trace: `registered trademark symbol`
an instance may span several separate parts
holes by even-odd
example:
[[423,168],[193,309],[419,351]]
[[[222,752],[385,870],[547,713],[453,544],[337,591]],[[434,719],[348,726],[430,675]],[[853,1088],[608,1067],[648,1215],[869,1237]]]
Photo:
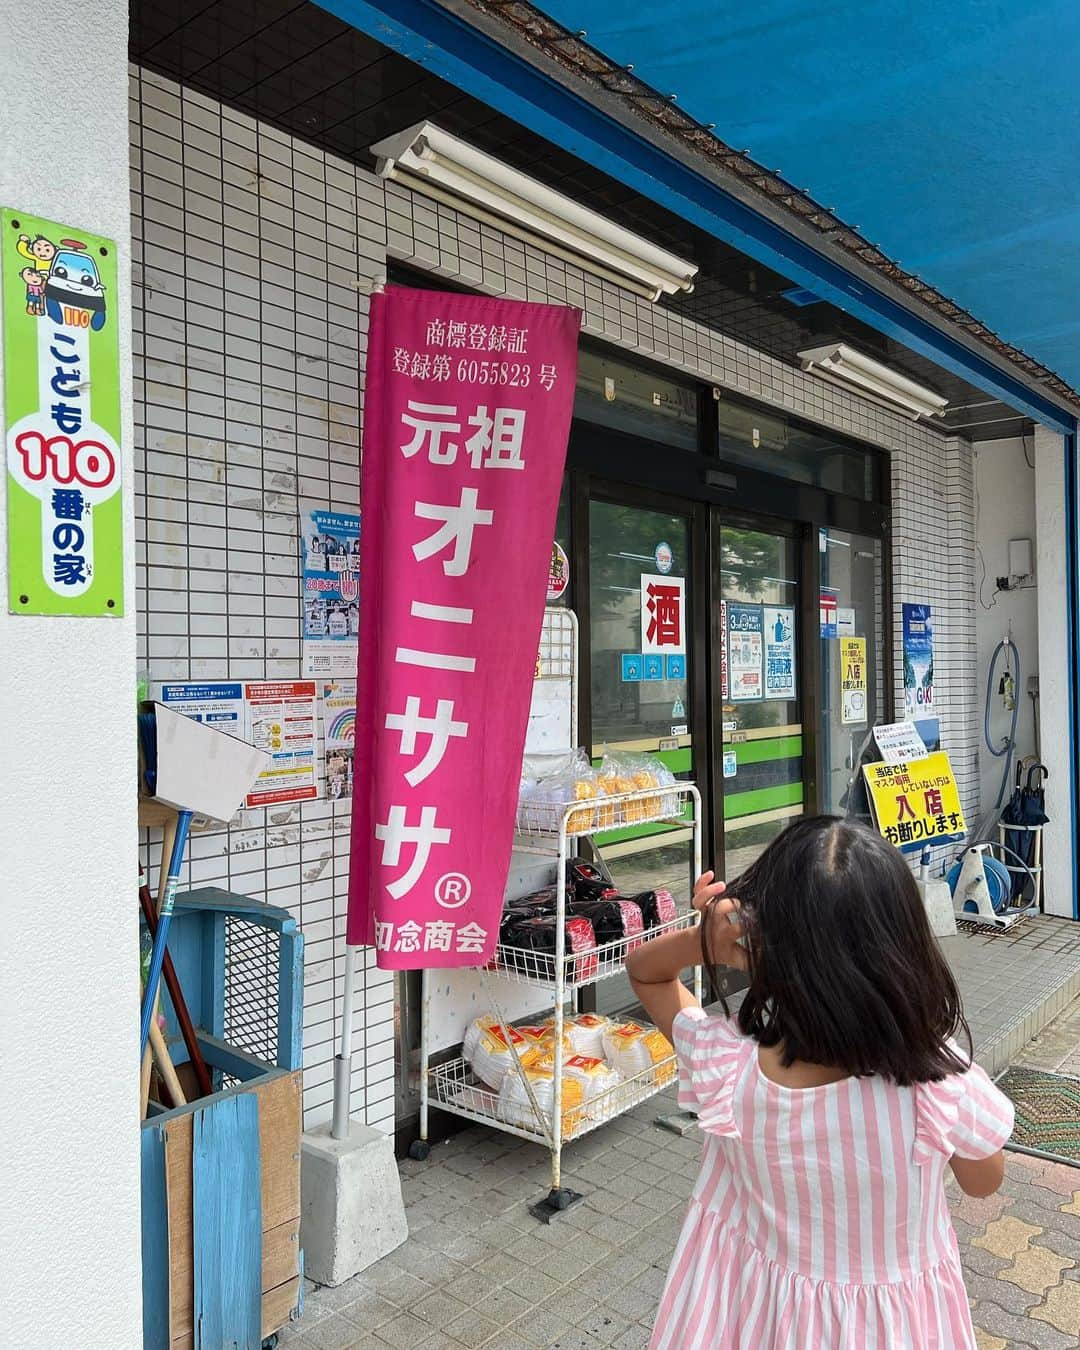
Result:
[[472,892],[471,881],[461,873],[449,873],[439,878],[434,887],[434,896],[438,904],[447,909],[458,909],[468,902]]

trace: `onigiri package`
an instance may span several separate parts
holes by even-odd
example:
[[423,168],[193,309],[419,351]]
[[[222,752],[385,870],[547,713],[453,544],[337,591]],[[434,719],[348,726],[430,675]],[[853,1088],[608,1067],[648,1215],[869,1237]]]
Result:
[[[588,1119],[594,1121],[606,1120],[619,1113],[620,1105],[614,1090],[622,1082],[621,1075],[601,1058],[581,1055],[571,1055],[564,1060],[563,1067],[565,1099],[565,1082],[572,1081],[581,1085],[583,1110]],[[548,1069],[554,1072],[554,1060],[550,1057],[538,1059],[533,1067],[538,1070]]]
[[[508,1123],[524,1128],[538,1131],[553,1121],[555,1075],[550,1065],[544,1067],[534,1062],[523,1069],[543,1117],[543,1123],[538,1120],[520,1074],[515,1071],[508,1074],[502,1083],[499,1094],[499,1112]],[[561,1134],[564,1139],[579,1129],[584,1120],[584,1105],[585,1093],[582,1082],[564,1072],[562,1080]]]
[[604,1054],[609,1065],[627,1079],[646,1074],[645,1081],[652,1086],[663,1086],[675,1080],[677,1070],[673,1047],[657,1028],[632,1022],[624,1022],[615,1025],[603,1035]]

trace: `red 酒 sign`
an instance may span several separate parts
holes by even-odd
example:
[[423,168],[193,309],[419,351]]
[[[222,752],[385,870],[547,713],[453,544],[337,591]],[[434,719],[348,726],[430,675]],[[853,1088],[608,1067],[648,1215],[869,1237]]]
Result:
[[363,440],[360,617],[348,942],[374,944],[381,969],[470,966],[485,964],[494,950],[513,838],[520,774],[575,387],[580,313],[573,309],[390,287],[372,298]]

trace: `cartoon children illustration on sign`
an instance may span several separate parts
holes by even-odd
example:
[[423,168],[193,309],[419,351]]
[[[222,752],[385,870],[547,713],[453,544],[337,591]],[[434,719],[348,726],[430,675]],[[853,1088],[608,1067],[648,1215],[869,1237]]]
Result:
[[41,316],[45,313],[44,291],[46,275],[34,267],[28,266],[21,269],[20,276],[26,287],[26,313],[33,316]]
[[21,270],[20,276],[27,286],[26,303],[27,313],[35,317],[47,315],[54,323],[100,331],[106,323],[105,289],[96,264],[82,241],[64,238],[57,244],[40,234],[32,239],[28,234],[21,234],[16,243],[16,252],[30,264]]
[[16,244],[16,249],[20,256],[26,259],[35,270],[48,274],[58,251],[56,245],[42,235],[38,235],[32,241],[29,235],[21,234]]

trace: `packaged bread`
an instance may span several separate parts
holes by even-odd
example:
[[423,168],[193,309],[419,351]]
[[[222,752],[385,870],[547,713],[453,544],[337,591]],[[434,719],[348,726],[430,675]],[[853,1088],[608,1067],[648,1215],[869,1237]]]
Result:
[[626,1079],[646,1075],[644,1081],[651,1086],[663,1086],[674,1081],[677,1070],[672,1045],[657,1028],[628,1021],[616,1024],[603,1035],[603,1042],[606,1061]]
[[[507,1075],[501,1086],[499,1096],[499,1111],[505,1121],[519,1127],[538,1131],[551,1124],[554,1112],[554,1092],[555,1080],[553,1067],[530,1062],[524,1069],[544,1121],[538,1121],[520,1074],[516,1071]],[[579,1129],[584,1121],[585,1090],[580,1079],[569,1076],[564,1072],[562,1079],[561,1136],[565,1139]]]
[[519,803],[519,828],[527,831],[558,832],[565,809],[577,803],[584,803],[580,810],[571,812],[567,821],[567,832],[571,835],[585,835],[609,827],[613,819],[610,809],[603,809],[604,790],[584,751],[578,750],[568,754],[527,761],[521,784]]
[[656,789],[656,793],[622,805],[618,810],[622,813],[620,823],[635,823],[674,816],[680,812],[677,794],[673,792],[664,793],[659,789],[676,787],[676,778],[657,757],[623,751],[614,752],[605,749],[599,772],[601,785],[611,794],[617,784],[621,793],[651,792]]

